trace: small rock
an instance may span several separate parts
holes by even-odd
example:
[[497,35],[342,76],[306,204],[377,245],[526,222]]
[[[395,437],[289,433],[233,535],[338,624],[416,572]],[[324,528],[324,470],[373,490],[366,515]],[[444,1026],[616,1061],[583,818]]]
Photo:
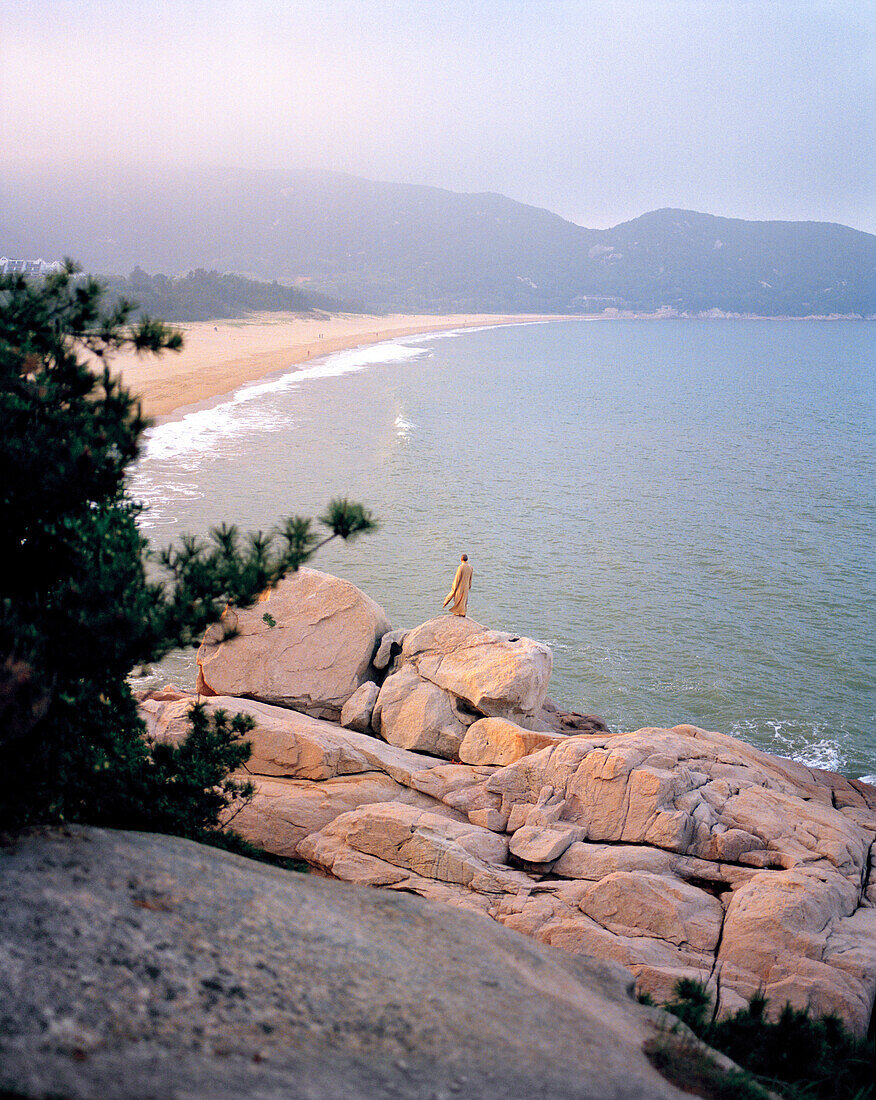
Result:
[[372,717],[375,704],[379,693],[379,686],[372,681],[367,681],[358,688],[343,706],[340,718],[340,725],[364,733],[370,733],[372,729]]

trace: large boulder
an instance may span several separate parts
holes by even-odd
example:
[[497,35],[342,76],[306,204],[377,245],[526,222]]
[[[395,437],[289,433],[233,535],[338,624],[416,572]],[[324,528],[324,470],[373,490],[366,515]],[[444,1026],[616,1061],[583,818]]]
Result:
[[487,717],[473,723],[468,729],[459,750],[460,762],[476,765],[493,765],[504,766],[542,749],[559,743],[561,736],[527,730],[505,719]]
[[372,660],[383,635],[391,628],[383,611],[375,602],[347,581],[303,567],[263,595],[262,600],[249,609],[227,608],[220,622],[209,628],[198,653],[199,678],[197,687],[202,694],[246,697],[298,710],[317,718],[339,719],[345,701],[373,675]]
[[381,689],[372,718],[372,725],[388,742],[452,759],[456,757],[469,725],[486,716],[502,717],[523,726],[544,727],[540,715],[545,699],[552,663],[550,649],[540,642],[488,629],[467,618],[448,615],[436,618],[403,635],[401,649]]
[[372,715],[372,725],[390,744],[451,759],[456,757],[469,724],[474,720],[473,716],[461,712],[456,699],[431,682],[421,679],[414,667],[405,665],[387,679],[380,690]]
[[[404,893],[391,894],[283,871],[183,840],[153,835],[76,828],[28,836],[0,850],[0,887],[3,1027],[0,1033],[0,1090],[6,1095],[160,1099],[169,1097],[337,1099],[468,1097],[489,1100],[535,1096],[548,1100],[678,1100],[687,1095],[659,1075],[642,1050],[666,1027],[661,1013],[634,1002],[628,975],[614,964],[566,956],[473,914],[456,911]],[[496,855],[497,837],[454,827],[446,857],[474,870]],[[428,870],[428,850],[410,848],[407,860]]]
[[481,714],[512,719],[536,715],[544,703],[552,667],[552,653],[545,644],[523,637],[488,629],[467,618],[443,615],[407,633],[402,648],[402,658],[415,668],[421,677],[448,692]]

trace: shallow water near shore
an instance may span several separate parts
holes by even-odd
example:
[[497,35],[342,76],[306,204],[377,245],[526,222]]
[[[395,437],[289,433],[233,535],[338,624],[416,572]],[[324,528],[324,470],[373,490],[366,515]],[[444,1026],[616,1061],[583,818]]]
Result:
[[[181,415],[153,429],[130,488],[148,507],[142,526],[157,548],[184,533],[202,534],[222,520],[265,530],[287,514],[316,515],[335,494],[363,501],[381,520],[380,532],[348,546],[331,544],[314,559],[313,566],[350,579],[384,606],[394,626],[413,626],[439,613],[461,551],[469,553],[475,572],[469,615],[485,625],[541,638],[554,649],[551,695],[566,707],[602,715],[615,730],[689,723],[729,733],[776,753],[855,776],[876,774],[873,653],[874,437],[873,327],[865,323],[709,321],[560,321],[415,337],[335,355],[318,364],[243,388],[230,398]],[[151,680],[194,684],[194,652],[169,657]]]

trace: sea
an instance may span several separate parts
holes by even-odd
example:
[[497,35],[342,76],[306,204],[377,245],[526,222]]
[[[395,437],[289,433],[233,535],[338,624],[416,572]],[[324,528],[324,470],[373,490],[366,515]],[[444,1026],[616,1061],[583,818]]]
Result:
[[[203,536],[222,521],[265,533],[289,515],[318,516],[333,496],[363,502],[379,520],[379,531],[346,544],[337,539],[319,552],[312,566],[351,580],[384,607],[394,627],[411,627],[439,614],[461,553],[467,553],[475,571],[468,615],[485,626],[537,638],[552,647],[554,663],[549,694],[564,708],[602,716],[614,731],[687,723],[720,731],[782,756],[876,782],[876,728],[874,724],[874,331],[868,322],[580,319],[461,330],[406,338],[341,353],[247,386],[220,400],[183,410],[151,429],[129,489],[146,506],[140,526],[157,551],[185,534]],[[194,685],[194,651],[188,650],[141,674],[136,686]]]

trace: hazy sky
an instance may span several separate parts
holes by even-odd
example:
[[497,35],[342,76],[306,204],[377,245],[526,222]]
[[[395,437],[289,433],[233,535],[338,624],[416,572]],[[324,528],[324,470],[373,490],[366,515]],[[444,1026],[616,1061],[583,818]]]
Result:
[[0,0],[0,161],[37,160],[331,168],[377,179],[430,184],[460,191],[494,191],[549,209],[590,228],[608,226],[658,207],[676,206],[735,217],[828,220],[876,231],[873,177],[876,0]]

